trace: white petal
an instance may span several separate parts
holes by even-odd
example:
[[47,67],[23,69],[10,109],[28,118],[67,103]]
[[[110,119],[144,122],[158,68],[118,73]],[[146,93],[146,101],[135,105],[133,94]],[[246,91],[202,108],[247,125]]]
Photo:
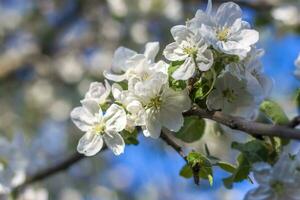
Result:
[[124,109],[118,105],[116,104],[112,104],[107,110],[104,116],[104,118],[106,126],[106,131],[112,131],[119,132],[123,130],[126,126],[126,113]]
[[133,56],[137,54],[136,52],[130,49],[123,47],[119,47],[114,53],[113,59],[112,62],[112,71],[115,73],[119,73],[124,72],[128,69],[128,65],[126,63],[127,60]]
[[142,102],[140,102],[136,100],[135,100],[131,102],[127,105],[126,109],[130,112],[133,113],[137,113],[143,109],[143,107],[141,103]]
[[101,108],[98,103],[98,102],[92,99],[85,99],[81,101],[81,103],[86,110],[93,115],[97,114],[101,114],[99,115],[102,116],[102,112]]
[[181,113],[190,109],[191,107],[191,102],[187,89],[179,91],[176,91],[170,88],[166,88],[164,93],[163,96],[163,106],[177,108],[174,110],[176,110]]
[[127,76],[126,73],[118,75],[119,74],[114,74],[110,72],[105,70],[103,73],[104,77],[108,79],[116,82],[120,82],[126,79]]
[[105,142],[109,149],[111,149],[115,155],[119,155],[123,153],[125,148],[125,143],[121,135],[115,132],[111,132],[108,134],[103,135]]
[[145,57],[149,59],[150,60],[152,61],[150,62],[154,62],[156,56],[159,50],[159,42],[150,42],[146,44],[145,52],[144,53]]
[[184,40],[185,40],[193,34],[190,30],[188,30],[186,26],[182,25],[178,25],[171,28],[171,33],[173,37],[176,42],[180,43]]
[[244,199],[245,200],[280,200],[276,198],[277,196],[271,188],[267,187],[258,187],[258,188],[251,190],[247,193]]
[[258,42],[259,38],[259,34],[256,30],[246,29],[244,30],[243,30],[237,35],[236,35],[234,39],[240,43],[241,45],[245,46],[249,46],[254,44]]
[[197,56],[197,59],[196,59],[198,67],[200,71],[206,71],[210,69],[213,64],[214,61],[212,52],[209,50],[204,51],[202,54],[198,54]]
[[73,109],[70,115],[73,122],[80,130],[84,131],[88,131],[93,123],[94,123],[95,119],[93,115],[84,108],[82,107],[77,107]]
[[182,113],[181,113],[174,109],[176,108],[168,107],[163,107],[161,110],[160,116],[162,126],[170,130],[175,132],[179,131],[182,126],[183,126],[184,120]]
[[183,51],[179,46],[177,42],[173,42],[175,43],[172,43],[166,46],[166,48],[164,50],[163,54],[167,60],[174,61],[180,61],[185,59],[189,56],[183,52]]
[[241,9],[237,4],[232,2],[227,2],[229,3],[223,3],[218,9],[216,15],[216,19],[219,25],[223,26],[228,27],[232,26],[236,19],[242,18],[242,13]]
[[177,69],[175,71],[172,75],[172,77],[176,80],[187,80],[193,76],[195,72],[195,64],[191,57],[187,58],[183,64]]
[[119,84],[115,83],[112,85],[112,94],[115,100],[117,101],[121,101],[122,97],[122,93],[123,89],[122,88]]
[[87,156],[92,156],[96,154],[102,149],[103,145],[103,140],[101,136],[96,134],[90,133],[92,132],[87,132],[79,141],[77,148],[77,150],[78,152]]
[[146,137],[150,137],[149,136],[155,139],[159,138],[161,131],[161,124],[159,114],[157,111],[152,110],[148,110],[147,112],[146,125],[147,126],[143,127],[143,132]]
[[269,164],[260,162],[259,163],[255,163],[253,166],[253,174],[255,179],[257,183],[265,185],[268,185],[269,182],[272,177],[272,168]]

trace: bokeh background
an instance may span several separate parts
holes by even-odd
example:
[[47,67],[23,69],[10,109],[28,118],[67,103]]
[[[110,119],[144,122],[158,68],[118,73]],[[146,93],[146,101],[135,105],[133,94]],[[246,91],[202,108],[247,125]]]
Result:
[[[77,142],[81,135],[80,131],[70,122],[69,115],[72,108],[79,105],[79,101],[87,90],[90,82],[103,80],[102,72],[110,67],[113,51],[119,46],[125,46],[141,52],[146,41],[160,41],[161,49],[172,40],[169,29],[174,25],[184,23],[185,19],[193,17],[197,9],[204,9],[207,2],[198,0],[0,0],[0,137],[22,141],[24,146],[19,146],[29,163],[27,171],[31,173],[62,160],[76,150]],[[97,156],[83,160],[64,173],[60,173],[32,186],[53,200],[189,200],[209,199],[224,200],[241,200],[247,191],[256,185],[245,181],[235,185],[234,189],[226,190],[222,185],[222,178],[227,177],[226,173],[216,170],[214,187],[210,187],[204,180],[200,186],[195,186],[192,180],[186,180],[179,176],[179,171],[185,162],[173,150],[159,141],[141,137],[139,146],[128,146],[124,154],[118,157],[108,151]],[[265,49],[266,53],[262,60],[266,73],[273,78],[275,83],[271,98],[280,102],[291,117],[297,112],[292,101],[294,92],[300,86],[300,82],[293,76],[294,62],[300,50],[300,0],[264,0],[238,1],[244,11],[244,18],[252,24],[260,33],[259,46]],[[235,134],[220,135],[208,130],[201,141],[194,144],[183,144],[202,151],[204,142],[209,146],[213,154],[233,162],[235,154],[229,151],[230,141],[242,139]],[[214,6],[227,1],[213,0]]]

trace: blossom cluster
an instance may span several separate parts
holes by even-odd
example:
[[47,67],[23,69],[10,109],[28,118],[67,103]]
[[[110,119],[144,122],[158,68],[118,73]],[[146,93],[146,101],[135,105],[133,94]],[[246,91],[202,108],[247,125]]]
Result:
[[269,164],[265,163],[255,163],[253,166],[254,177],[259,186],[249,191],[246,195],[244,199],[247,200],[287,200],[285,199],[294,200],[300,200],[300,189],[299,191],[300,183],[300,152],[296,155],[292,155],[284,152],[274,166],[270,166]]
[[184,123],[183,112],[189,110],[193,104],[212,110],[221,110],[226,113],[250,118],[254,116],[258,106],[269,93],[272,87],[272,81],[264,75],[262,66],[259,60],[264,52],[255,46],[259,39],[259,35],[257,31],[251,28],[250,24],[242,19],[242,12],[239,6],[233,2],[223,3],[214,13],[211,1],[209,1],[206,11],[198,10],[194,18],[188,20],[185,24],[172,27],[170,32],[175,40],[164,48],[163,55],[167,61],[157,60],[156,57],[159,51],[159,42],[147,42],[144,53],[139,53],[124,47],[119,47],[114,54],[111,69],[104,72],[105,83],[93,82],[81,103],[80,107],[75,108],[71,113],[71,117],[76,126],[86,134],[79,141],[77,151],[90,157],[100,151],[104,143],[117,155],[124,152],[125,144],[123,136],[125,132],[130,133],[140,128],[146,137],[159,138],[162,128],[175,132],[180,130]]

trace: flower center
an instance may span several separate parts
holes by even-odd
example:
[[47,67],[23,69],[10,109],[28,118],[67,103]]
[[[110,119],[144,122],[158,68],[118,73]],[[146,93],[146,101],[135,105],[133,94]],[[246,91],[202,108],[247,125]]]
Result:
[[233,103],[234,101],[237,97],[237,96],[234,91],[235,90],[229,89],[227,89],[222,92],[224,98],[226,98],[229,103]]
[[225,41],[226,42],[228,38],[229,34],[229,29],[227,28],[223,28],[225,29],[222,29],[218,31],[217,32],[217,36],[218,40],[223,41]]
[[184,53],[187,54],[191,56],[195,56],[197,53],[197,48],[195,47],[184,47],[183,50]]
[[96,134],[103,135],[104,133],[105,128],[105,124],[101,122],[96,124],[95,124],[93,128],[93,130],[95,133]]
[[156,97],[151,99],[149,103],[146,107],[151,108],[159,109],[161,105],[162,101],[161,97],[159,96]]
[[276,193],[280,195],[283,194],[284,190],[284,186],[282,182],[278,181],[273,181],[275,182],[272,182],[270,186],[271,186]]

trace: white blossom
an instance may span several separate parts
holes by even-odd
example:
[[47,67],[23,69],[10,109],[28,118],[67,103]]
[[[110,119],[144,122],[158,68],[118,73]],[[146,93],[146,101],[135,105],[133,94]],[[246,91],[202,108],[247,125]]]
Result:
[[94,100],[99,104],[101,105],[106,103],[107,101],[107,99],[111,92],[111,87],[107,80],[105,80],[105,85],[104,87],[103,83],[97,82],[93,82],[91,83],[88,91],[86,94],[84,99],[90,99]]
[[259,38],[259,33],[251,28],[248,22],[242,20],[242,12],[239,6],[232,2],[223,3],[217,10],[215,14],[211,12],[211,0],[209,0],[208,7],[207,11],[198,10],[194,18],[187,23],[188,28],[195,30],[199,30],[202,35],[210,45],[211,45],[217,50],[227,54],[239,56],[241,58],[245,58],[247,54],[251,49],[251,45],[255,44]]
[[177,91],[170,88],[167,81],[168,76],[162,73],[158,73],[150,79],[143,82],[138,82],[135,86],[134,92],[137,97],[142,104],[145,110],[144,114],[145,124],[146,125],[142,126],[145,137],[159,138],[162,127],[164,127],[172,131],[179,131],[183,124],[184,120],[182,112],[187,111],[191,106],[191,102],[189,98],[187,90]]
[[154,67],[154,60],[159,50],[159,43],[157,42],[150,42],[146,44],[146,46],[144,54],[139,54],[136,52],[127,48],[123,47],[119,47],[115,52],[113,58],[111,70],[110,72],[106,71],[103,72],[104,76],[108,79],[116,82],[120,82],[124,80],[127,80],[136,73],[139,73],[139,69],[145,65],[149,68]]
[[179,26],[174,26],[171,30],[172,35],[175,41],[171,44],[167,45],[164,51],[164,55],[168,60],[173,61],[185,61],[172,75],[174,79],[179,80],[186,80],[190,78],[194,75],[197,68],[201,71],[206,71],[210,69],[213,63],[213,55],[211,51],[207,49],[209,45],[207,45],[198,31],[195,33],[188,29],[187,27],[182,25],[177,25]]
[[116,104],[112,104],[106,111],[104,115],[101,109],[96,101],[88,99],[81,102],[83,106],[72,109],[71,116],[72,120],[77,127],[82,131],[86,132],[82,138],[79,141],[77,148],[78,152],[86,155],[87,156],[92,156],[99,152],[103,146],[103,139],[107,146],[112,150],[115,155],[119,155],[124,152],[125,145],[124,141],[122,137],[119,133],[126,127],[126,113],[124,109]]
[[284,153],[273,167],[266,163],[256,163],[253,167],[254,177],[256,181],[259,185],[258,187],[249,191],[245,196],[245,200],[300,200],[300,192],[299,188],[300,186],[299,175],[300,175],[298,170],[299,166],[296,160],[291,159],[288,154]]
[[296,68],[294,73],[297,78],[300,79],[300,52],[299,54],[296,60],[295,59],[295,64]]
[[227,71],[221,74],[217,79],[215,84],[215,88],[209,95],[207,99],[207,105],[210,110],[220,110],[225,113],[239,116],[250,117],[253,113],[254,107],[255,109],[254,99],[253,95],[251,95],[247,88],[247,81],[244,79],[240,79],[231,73]]
[[226,70],[230,71],[233,74],[240,79],[246,79],[247,83],[247,87],[249,91],[254,97],[257,104],[260,104],[264,99],[270,95],[273,85],[273,80],[267,76],[263,73],[263,68],[260,59],[264,54],[264,50],[260,49],[253,48],[248,54],[246,58],[243,61],[235,63],[232,63],[226,66]]

